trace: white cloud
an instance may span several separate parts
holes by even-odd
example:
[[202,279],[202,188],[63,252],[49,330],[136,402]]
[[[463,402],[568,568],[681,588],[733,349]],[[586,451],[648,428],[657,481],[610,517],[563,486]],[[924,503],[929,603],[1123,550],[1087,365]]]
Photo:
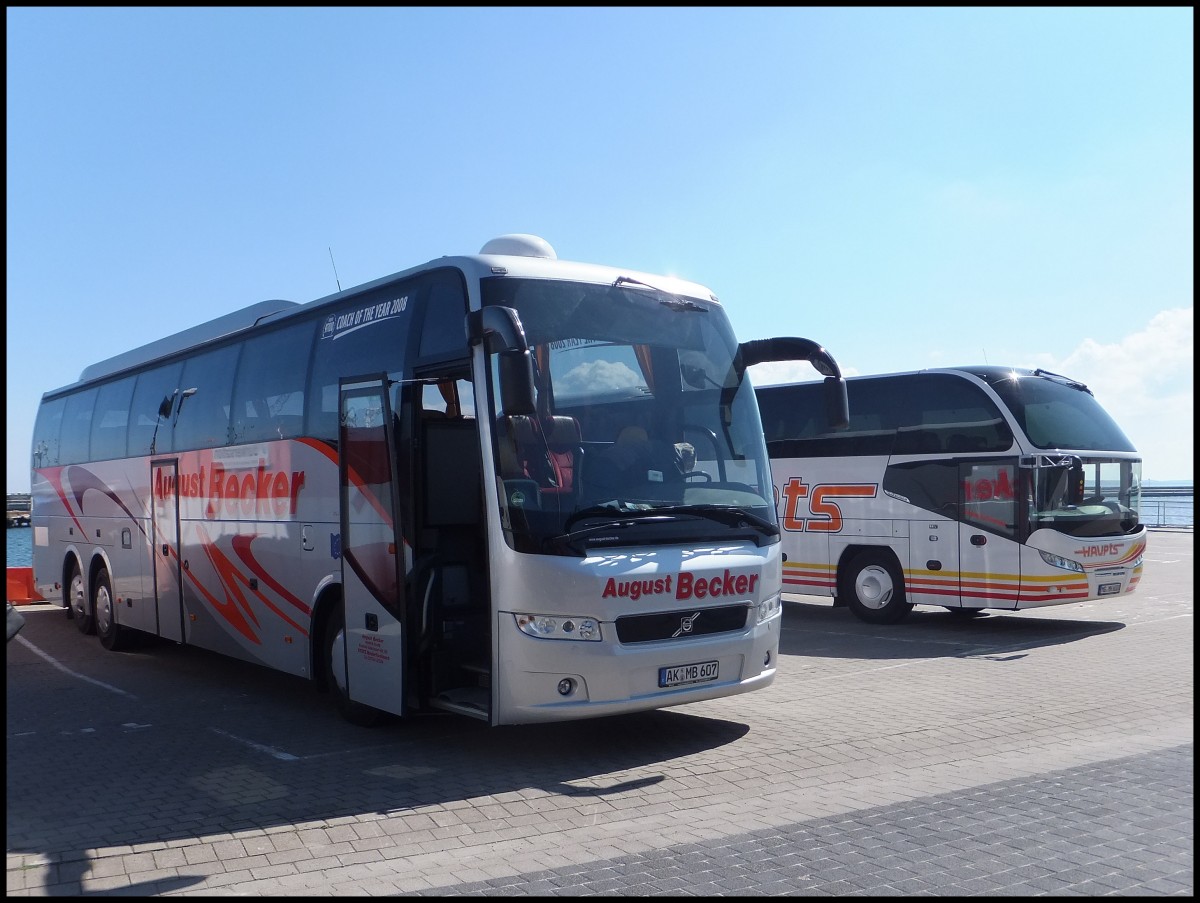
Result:
[[559,378],[558,388],[565,394],[575,394],[589,389],[593,391],[612,391],[645,385],[645,380],[624,363],[598,360],[579,364]]
[[[754,386],[763,386],[794,382],[819,380],[822,376],[806,361],[773,361],[753,365],[747,369]],[[850,367],[842,367],[842,375],[846,377],[856,375],[860,372]]]
[[1085,339],[1062,360],[1050,360],[1042,366],[1086,383],[1103,406],[1111,414],[1143,456],[1143,475],[1146,479],[1168,481],[1193,479],[1194,442],[1193,437],[1193,307],[1160,311],[1140,330],[1111,345]]

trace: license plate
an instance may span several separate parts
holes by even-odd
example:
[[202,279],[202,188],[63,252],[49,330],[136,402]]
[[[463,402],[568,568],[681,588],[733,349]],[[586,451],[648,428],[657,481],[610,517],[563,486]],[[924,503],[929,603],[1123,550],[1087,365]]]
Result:
[[1121,583],[1107,583],[1105,584],[1101,584],[1098,589],[1098,595],[1102,596],[1114,594],[1119,594],[1121,587]]
[[658,686],[665,688],[716,680],[718,676],[718,661],[713,661],[676,666],[660,668]]

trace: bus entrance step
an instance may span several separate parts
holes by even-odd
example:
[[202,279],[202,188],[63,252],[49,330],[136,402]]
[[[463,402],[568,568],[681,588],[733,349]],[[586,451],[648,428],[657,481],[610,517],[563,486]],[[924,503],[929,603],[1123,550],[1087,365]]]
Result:
[[473,673],[483,675],[490,675],[490,666],[485,662],[464,662],[460,664],[462,670]]
[[431,700],[431,704],[437,708],[480,717],[487,717],[490,705],[490,693],[486,688],[474,687],[464,687],[446,690],[441,692]]

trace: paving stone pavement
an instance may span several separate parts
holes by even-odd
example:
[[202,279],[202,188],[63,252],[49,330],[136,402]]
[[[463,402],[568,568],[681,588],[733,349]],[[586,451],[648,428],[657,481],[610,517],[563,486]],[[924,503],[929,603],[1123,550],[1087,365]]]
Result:
[[458,716],[405,719],[371,730],[348,725],[304,681],[168,643],[112,654],[55,610],[27,607],[27,627],[7,646],[7,892],[8,896],[575,895],[1192,895],[1194,686],[1192,535],[1152,533],[1143,583],[1130,597],[964,621],[941,610],[917,610],[901,626],[868,626],[821,600],[798,596],[785,604],[779,675],[764,691],[633,716],[498,729]]
[[544,870],[418,892],[423,896],[594,896],[763,896],[786,895],[891,896],[1192,895],[1194,803],[1191,781],[1181,781],[1194,769],[1194,746],[1189,743],[1169,750],[1068,769],[1034,779],[999,782],[958,793],[743,834],[714,843],[685,845],[555,870]]

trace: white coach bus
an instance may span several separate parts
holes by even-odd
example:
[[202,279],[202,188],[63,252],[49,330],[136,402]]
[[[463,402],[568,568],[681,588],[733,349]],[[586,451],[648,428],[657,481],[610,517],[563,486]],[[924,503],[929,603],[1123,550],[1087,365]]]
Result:
[[32,442],[33,564],[38,591],[63,605],[80,630],[114,650],[141,632],[305,677],[332,691],[344,716],[362,724],[425,710],[451,710],[497,725],[599,716],[671,706],[764,688],[775,678],[780,630],[781,554],[766,448],[748,366],[765,360],[805,359],[824,375],[832,421],[845,425],[845,384],[833,358],[813,341],[791,337],[738,344],[722,307],[705,287],[676,279],[557,259],[550,245],[533,235],[508,235],[488,242],[477,256],[446,257],[307,304],[266,301],[85,368],[78,382],[43,395]]
[[935,605],[969,616],[987,609],[1021,610],[1132,593],[1141,577],[1147,530],[1138,520],[1141,462],[1134,447],[1084,384],[1045,371],[979,366],[848,378],[850,428],[834,435],[821,422],[820,386],[813,383],[761,386],[757,390],[784,540],[784,592],[832,596],[868,623],[896,623],[916,605]]

